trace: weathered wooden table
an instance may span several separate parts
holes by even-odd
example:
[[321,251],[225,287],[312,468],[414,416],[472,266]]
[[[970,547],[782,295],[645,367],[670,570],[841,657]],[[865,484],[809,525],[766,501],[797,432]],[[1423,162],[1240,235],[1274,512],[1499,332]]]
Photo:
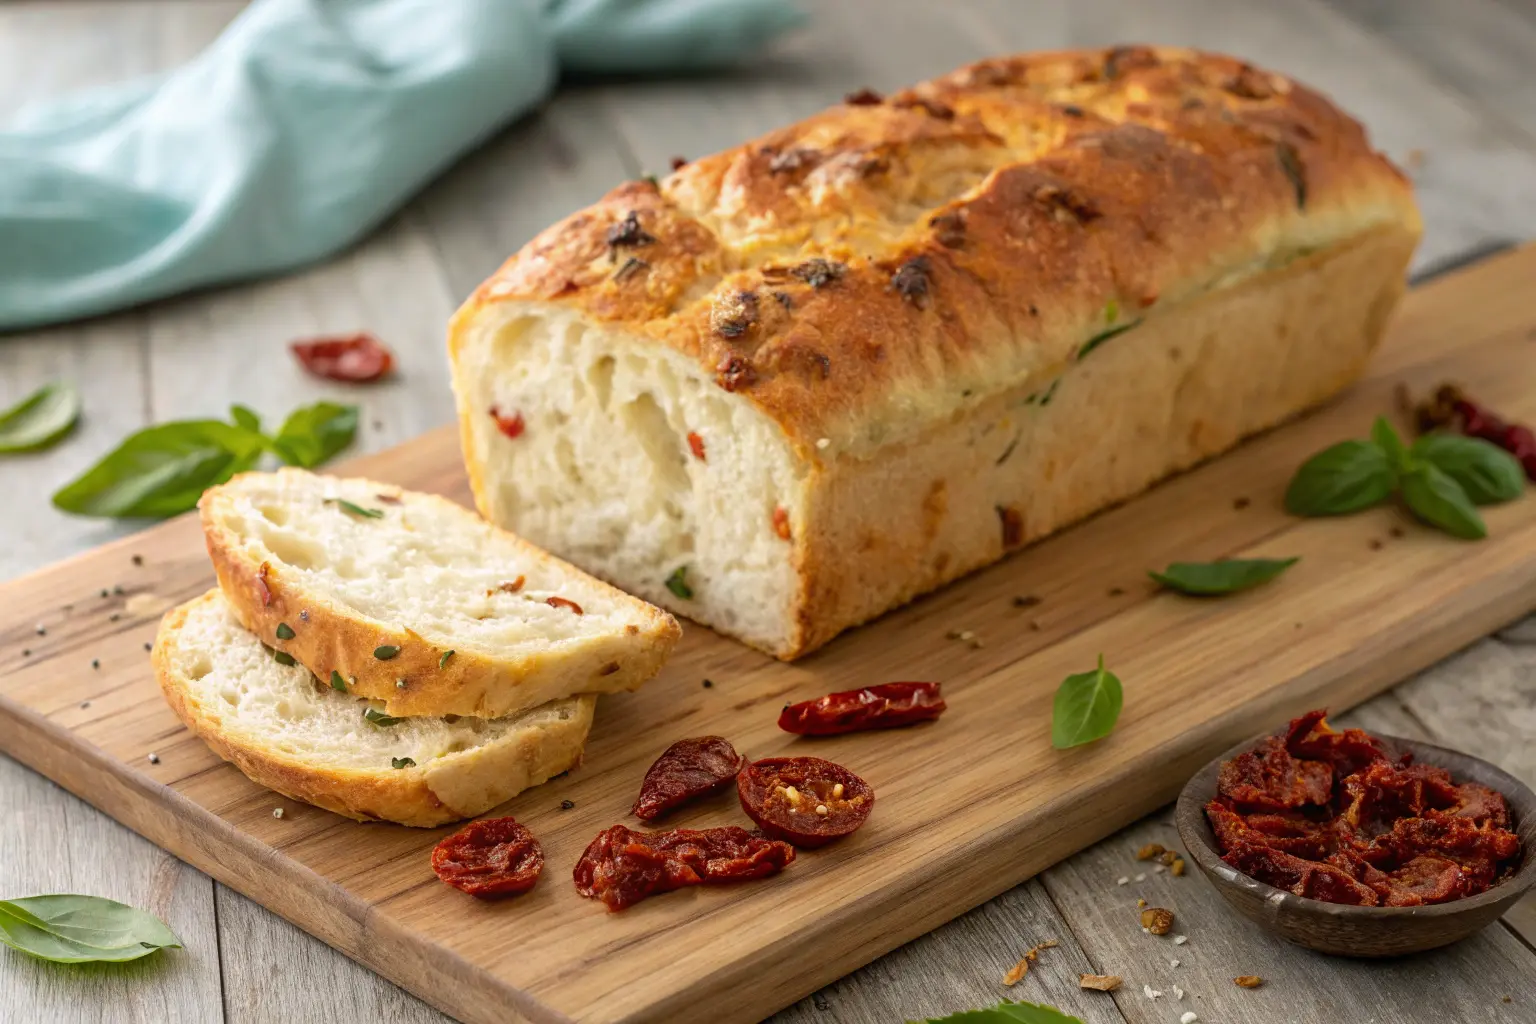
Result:
[[[51,378],[73,379],[85,394],[86,416],[75,437],[47,454],[0,459],[0,578],[21,574],[128,529],[57,514],[46,497],[134,428],[165,419],[221,414],[236,400],[272,417],[333,390],[300,375],[284,350],[289,339],[321,332],[372,329],[394,346],[403,363],[397,382],[347,395],[366,407],[359,449],[380,449],[447,421],[452,413],[442,346],[443,324],[460,297],[537,230],[621,181],[665,166],[672,155],[701,155],[814,111],[856,87],[894,88],[989,53],[1140,40],[1232,51],[1330,91],[1416,179],[1428,227],[1419,270],[1490,240],[1536,236],[1536,0],[945,0],[825,0],[811,26],[741,73],[706,81],[624,82],[573,87],[466,159],[363,243],[327,264],[277,280],[213,291],[74,326],[0,339],[0,408]],[[1529,898],[1494,928],[1431,957],[1379,964],[1328,959],[1290,948],[1231,916],[1203,878],[1152,873],[1123,889],[1115,879],[1138,871],[1130,853],[1146,841],[1175,842],[1166,809],[783,1012],[779,1021],[897,1021],[990,1004],[1005,996],[1054,1004],[1092,1024],[1175,1021],[1190,1010],[1207,1022],[1536,1022],[1536,902]],[[0,1019],[19,1022],[102,1021],[444,1021],[440,1014],[258,906],[166,854],[40,777],[0,756],[0,896],[64,890],[106,895],[154,910],[184,939],[186,949],[123,965],[58,966],[0,950]],[[30,98],[172,66],[204,46],[239,9],[241,0],[0,0],[0,118]],[[1536,784],[1536,617],[1487,639],[1354,712],[1356,723],[1477,752]],[[1127,909],[1136,895],[1176,910],[1187,945],[1143,936]],[[1016,989],[1003,989],[1000,978],[1026,948],[1046,938],[1059,941]],[[1078,972],[1122,974],[1129,983],[1111,996],[1078,990]],[[1235,988],[1233,976],[1264,976],[1258,990]]]

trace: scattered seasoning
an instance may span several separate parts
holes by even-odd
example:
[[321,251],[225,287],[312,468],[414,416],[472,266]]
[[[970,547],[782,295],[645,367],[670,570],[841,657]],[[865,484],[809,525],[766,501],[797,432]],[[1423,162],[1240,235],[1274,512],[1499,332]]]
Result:
[[[656,243],[656,238],[645,231],[639,221],[637,211],[631,210],[621,219],[607,229],[605,240],[610,249],[615,251],[621,248],[637,248]],[[610,252],[610,258],[616,258],[616,252]]]
[[407,689],[407,680],[404,678],[398,678],[395,683],[395,687],[399,690],[403,690]]
[[1108,597],[1114,597],[1123,596],[1126,591],[1122,588],[1117,586],[1116,587],[1112,587],[1107,591]]
[[100,598],[108,598],[110,595],[110,591],[106,588],[102,588],[100,591]]
[[1104,992],[1109,992],[1119,988],[1123,981],[1120,976],[1108,975],[1079,974],[1080,988]]
[[1307,201],[1308,189],[1304,165],[1295,146],[1287,142],[1279,142],[1276,147],[1276,155],[1281,168],[1292,185],[1298,209],[1305,210]]
[[702,462],[707,461],[706,454],[706,447],[703,439],[697,432],[689,432],[686,437],[689,448],[693,456]]
[[841,278],[847,270],[845,264],[820,258],[813,258],[791,268],[790,273],[814,289],[820,289],[827,286]]
[[[785,311],[793,311],[793,298],[789,293],[782,291],[775,291],[771,293]],[[825,356],[818,356],[823,364],[823,374],[824,380],[829,368],[829,364]]]
[[1150,843],[1141,847],[1136,854],[1136,860],[1141,861],[1151,860],[1161,856],[1166,852],[1166,848],[1157,843]]
[[865,87],[845,95],[843,102],[848,105],[859,106],[866,106],[879,105],[884,101],[881,94],[869,88]]
[[81,710],[88,709],[91,705],[91,701],[87,700],[81,702],[79,706]]
[[1145,873],[1139,873],[1133,878],[1137,883],[1145,881],[1146,877]]
[[380,645],[373,650],[373,658],[385,661],[394,659],[400,653],[401,647],[394,645]]
[[1140,915],[1141,926],[1154,935],[1165,935],[1171,930],[1174,918],[1172,911],[1158,907],[1150,907],[1143,910]]
[[131,561],[134,566],[143,566],[144,562],[143,556],[139,554],[135,554],[131,556]]
[[438,664],[440,670],[445,669],[448,663],[455,655],[456,651],[451,649],[441,654]]
[[509,439],[515,439],[523,435],[526,424],[520,411],[515,411],[509,415],[501,413],[498,405],[493,405],[489,410],[489,414],[496,424],[499,431]]
[[29,657],[32,653],[30,648],[23,648],[20,655],[24,658]]
[[328,498],[322,503],[334,505],[343,511],[353,516],[361,518],[378,519],[383,518],[384,514],[382,510],[365,508],[344,499],[336,498]]
[[561,810],[570,810],[575,808],[575,803],[568,799],[563,799],[559,805]]
[[333,690],[344,693],[348,692],[347,685],[339,671],[333,670],[330,676],[329,685]]
[[1173,939],[1174,945],[1182,945],[1188,942],[1188,938],[1184,935],[1178,935]]
[[1162,991],[1152,989],[1149,984],[1144,984],[1144,995],[1150,1000],[1154,1001],[1163,995]]
[[1147,906],[1147,901],[1143,898],[1138,898],[1136,902],[1138,909],[1143,908]]
[[552,607],[563,607],[568,609],[578,615],[584,614],[583,610],[579,604],[574,601],[558,596],[551,596],[546,599],[546,603]]
[[274,661],[281,665],[291,667],[296,664],[295,660],[292,655],[282,651],[274,650],[273,655]]
[[649,269],[650,263],[637,257],[631,257],[612,275],[612,280],[616,283],[621,283]]
[[888,288],[900,294],[902,298],[921,309],[926,308],[931,286],[931,264],[926,256],[916,256],[902,263],[892,276]]
[[292,628],[286,623],[279,623],[275,631],[276,638],[280,640],[290,640],[294,638],[296,634]]
[[92,658],[91,665],[92,669],[100,669],[100,663],[99,659]]
[[1169,960],[1169,966],[1173,968],[1177,968],[1181,965],[1181,961],[1177,958],[1173,958]]
[[408,757],[391,758],[391,766],[395,769],[402,769],[416,766],[416,762],[412,758]]
[[1383,549],[1385,545],[1383,541],[1377,538],[1372,538],[1369,542],[1370,549],[1378,551]]
[[376,500],[386,504],[397,506],[403,504],[402,500],[399,496],[382,493],[375,493]]
[[1129,884],[1130,880],[1128,876],[1120,876],[1117,880],[1117,885],[1122,886]]
[[816,447],[820,450],[825,450],[830,447],[831,443],[830,438],[823,437],[816,440]]
[[999,466],[1005,463],[1015,450],[1022,436],[1022,430],[1014,437],[996,460],[994,464]]
[[1030,965],[1038,960],[1039,953],[1043,950],[1056,947],[1058,944],[1056,940],[1046,940],[1030,948],[1017,963],[1004,975],[1003,984],[1010,987],[1016,985],[1027,973]]
[[285,810],[281,807],[275,807],[272,812],[272,817],[275,819],[283,819],[285,815]]
[[364,719],[374,725],[383,727],[397,725],[402,719],[398,717],[393,717],[369,705],[363,712]]
[[1233,508],[1236,510],[1243,510],[1249,507],[1251,503],[1249,498],[1240,496],[1234,499],[1233,504]]
[[966,222],[963,210],[954,210],[933,216],[928,223],[934,231],[934,238],[940,245],[950,249],[958,249],[964,247]]
[[1181,858],[1176,858],[1170,866],[1169,869],[1170,874],[1174,876],[1180,876],[1184,875],[1186,868],[1186,862]]
[[1178,859],[1178,855],[1176,851],[1172,850],[1164,850],[1157,859],[1164,865],[1171,865],[1174,861]]
[[[1031,196],[1032,200],[1059,221],[1064,222],[1074,221],[1082,226],[1102,217],[1102,212],[1091,198],[1076,188],[1054,184],[1043,184],[1035,189]],[[1113,322],[1114,317],[1110,317],[1108,321]]]
[[[1198,1017],[1194,1011],[1187,1011],[1179,1017],[1180,1024],[1196,1024]],[[1176,987],[1175,992],[1181,992]],[[1182,999],[1181,993],[1178,998]]]
[[35,633],[39,636],[44,636],[47,634],[47,630],[45,626],[41,624],[35,625]]
[[686,166],[688,162],[687,158],[680,156],[674,156],[670,158],[669,163],[672,171],[676,172]]
[[772,516],[773,529],[776,535],[782,540],[788,541],[792,538],[788,513],[782,506],[776,506]]
[[121,620],[121,613],[117,612],[114,612],[109,615],[109,622],[115,622]]
[[665,581],[665,586],[673,595],[683,600],[691,600],[694,596],[694,592],[686,580],[687,566],[685,565],[677,568]]
[[151,752],[146,756],[150,764],[160,764],[160,759],[158,754]]
[[1040,604],[1043,600],[1039,597],[1034,595],[1019,595],[1012,598],[1012,607],[1022,609],[1033,607]]
[[743,336],[759,320],[759,306],[756,294],[752,291],[740,290],[727,293],[716,297],[711,308],[710,321],[713,332],[727,339],[734,340]]
[[706,678],[702,680],[702,686],[705,688],[712,688],[714,684],[710,679]]
[[1247,989],[1251,989],[1259,987],[1263,984],[1263,979],[1258,976],[1247,975],[1233,978],[1235,984],[1239,987]]
[[525,575],[520,575],[513,580],[509,581],[505,581],[498,585],[497,590],[508,593],[517,593],[522,589],[526,581]]
[[799,170],[808,165],[819,161],[821,155],[817,150],[801,147],[794,147],[772,155],[767,168],[771,174],[791,173]]
[[143,649],[147,652],[152,651],[153,645],[151,641],[146,641],[143,645]]
[[1405,536],[1405,532],[1400,526],[1394,526],[1390,528],[1389,533],[1393,538],[1402,538]]

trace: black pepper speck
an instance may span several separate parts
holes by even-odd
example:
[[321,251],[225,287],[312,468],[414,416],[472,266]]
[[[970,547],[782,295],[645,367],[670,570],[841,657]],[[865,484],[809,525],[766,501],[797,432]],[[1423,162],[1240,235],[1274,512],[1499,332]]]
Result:
[[567,799],[561,801],[560,806],[561,810],[569,810],[575,807],[574,801]]
[[143,566],[144,562],[143,556],[139,554],[135,554],[131,556],[132,564],[136,566]]
[[714,684],[711,680],[706,678],[702,682],[703,688],[712,688]]
[[99,659],[92,659],[91,664],[92,669],[100,669],[100,663]]

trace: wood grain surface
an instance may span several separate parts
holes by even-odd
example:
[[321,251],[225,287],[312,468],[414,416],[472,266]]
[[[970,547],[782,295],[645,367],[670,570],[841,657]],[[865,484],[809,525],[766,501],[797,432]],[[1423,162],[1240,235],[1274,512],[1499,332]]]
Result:
[[[661,676],[638,694],[603,699],[583,767],[507,805],[545,844],[551,876],[529,896],[496,906],[474,903],[434,881],[425,854],[443,831],[360,824],[273,796],[222,764],[167,711],[151,678],[143,647],[161,610],[210,584],[196,522],[181,519],[0,587],[0,643],[32,651],[0,684],[0,747],[173,852],[465,1021],[505,1020],[509,1007],[531,1020],[752,1020],[1015,885],[1167,800],[1195,767],[1226,746],[1310,705],[1351,705],[1536,607],[1536,501],[1488,509],[1491,539],[1471,545],[1425,529],[1390,507],[1336,520],[1293,520],[1279,506],[1292,467],[1330,441],[1363,434],[1402,383],[1419,392],[1451,377],[1514,418],[1536,418],[1535,317],[1515,285],[1536,275],[1536,247],[1437,280],[1411,295],[1368,379],[1332,405],[840,640],[809,660],[786,666],[694,626]],[[801,858],[775,881],[667,896],[616,916],[577,896],[563,876],[593,833],[624,816],[644,768],[673,737],[720,732],[755,756],[814,749],[866,776],[881,796],[875,817],[851,840]],[[809,742],[785,737],[773,724],[779,703],[894,676],[943,680],[951,709],[937,725]],[[1103,655],[1126,684],[1126,710],[1112,738],[1061,753],[1049,747],[1049,705],[1057,682]],[[1241,555],[1298,555],[1303,560],[1278,583],[1225,601],[1197,601],[1155,591],[1144,572],[1167,562]],[[466,498],[454,439],[442,430],[348,467],[414,487]],[[737,822],[741,813],[725,797],[676,816],[685,826]],[[980,646],[946,639],[956,629],[975,633]],[[1020,593],[1041,599],[1033,608],[1014,607]]]

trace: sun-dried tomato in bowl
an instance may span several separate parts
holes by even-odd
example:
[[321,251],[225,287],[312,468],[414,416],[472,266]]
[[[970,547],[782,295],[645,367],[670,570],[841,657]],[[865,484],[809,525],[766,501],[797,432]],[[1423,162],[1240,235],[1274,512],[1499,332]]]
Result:
[[1502,794],[1476,782],[1457,783],[1444,767],[1414,763],[1409,753],[1392,760],[1381,742],[1359,729],[1333,730],[1320,710],[1295,718],[1284,737],[1272,737],[1221,765],[1215,798],[1204,808],[1224,861],[1246,875],[1297,895],[1326,902],[1371,907],[1407,907],[1448,902],[1481,893],[1511,876],[1521,852],[1521,840],[1510,828],[1509,808]]

